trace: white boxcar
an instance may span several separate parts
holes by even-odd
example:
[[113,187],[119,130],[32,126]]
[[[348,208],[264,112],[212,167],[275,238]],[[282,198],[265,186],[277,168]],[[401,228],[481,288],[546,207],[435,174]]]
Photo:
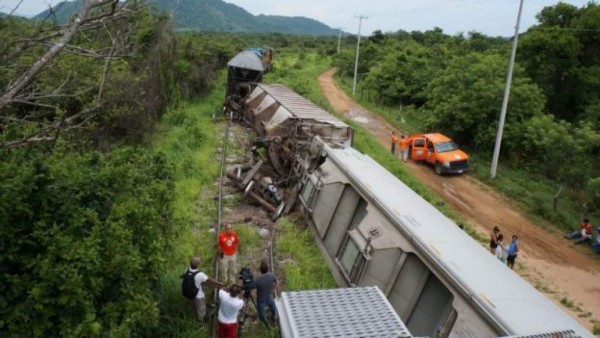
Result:
[[435,337],[496,337],[508,335],[546,337],[594,337],[591,333],[487,251],[454,223],[371,158],[352,148],[334,148],[317,139],[312,146],[312,151],[327,155],[327,160],[317,169],[303,177],[304,184],[300,196],[303,211],[314,229],[317,242],[327,259],[340,286],[378,286],[384,293],[397,313],[413,335]]

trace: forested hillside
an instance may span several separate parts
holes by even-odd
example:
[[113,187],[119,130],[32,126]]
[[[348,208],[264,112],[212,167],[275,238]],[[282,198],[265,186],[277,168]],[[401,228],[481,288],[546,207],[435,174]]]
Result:
[[[165,14],[171,17],[173,26],[180,31],[192,31],[227,32],[234,33],[269,32],[276,33],[320,36],[327,35],[337,35],[338,31],[316,20],[300,16],[296,17],[261,15],[255,16],[239,6],[220,0],[199,0],[195,1],[185,0],[181,1],[165,0],[148,0],[147,3],[155,14]],[[64,1],[47,10],[40,13],[32,19],[36,20],[51,19],[61,23],[67,22],[82,4],[81,0]]]
[[[580,8],[561,3],[555,6],[545,8],[537,17],[539,24],[530,28],[521,38],[518,50],[501,153],[501,165],[530,173],[539,174],[554,182],[556,191],[562,186],[569,192],[568,199],[575,200],[584,213],[600,208],[600,168],[596,163],[600,153],[600,34],[600,6],[592,3]],[[369,100],[391,107],[397,112],[393,120],[407,119],[421,131],[439,130],[449,135],[483,159],[490,157],[494,144],[510,50],[510,40],[500,38],[492,38],[476,33],[448,36],[440,28],[425,32],[374,33],[361,47],[361,61],[359,65],[359,92]],[[351,78],[354,68],[354,50],[345,50],[334,59],[342,77]],[[540,215],[564,224],[577,224],[578,219],[571,219],[552,210],[541,210]],[[398,113],[401,105],[403,114]]]

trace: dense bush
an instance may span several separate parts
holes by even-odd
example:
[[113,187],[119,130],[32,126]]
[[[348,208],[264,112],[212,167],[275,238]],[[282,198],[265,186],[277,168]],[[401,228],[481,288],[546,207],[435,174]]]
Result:
[[0,271],[0,331],[3,336],[93,336],[106,335],[127,336],[138,328],[155,325],[157,320],[157,306],[154,301],[153,287],[157,280],[172,231],[171,214],[172,187],[171,170],[161,154],[137,147],[123,147],[106,154],[91,151],[80,154],[60,149],[49,155],[32,149],[2,154],[4,160],[0,164]]

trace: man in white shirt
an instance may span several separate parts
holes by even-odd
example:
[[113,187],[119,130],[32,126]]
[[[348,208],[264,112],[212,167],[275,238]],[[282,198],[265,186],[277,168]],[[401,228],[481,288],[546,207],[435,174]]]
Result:
[[237,317],[245,302],[240,297],[241,290],[240,285],[234,284],[227,290],[221,289],[219,292],[220,306],[218,314],[218,338],[237,338]]

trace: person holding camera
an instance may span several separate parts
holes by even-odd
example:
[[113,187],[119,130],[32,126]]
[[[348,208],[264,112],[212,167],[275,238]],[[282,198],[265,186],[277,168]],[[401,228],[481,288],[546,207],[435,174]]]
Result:
[[265,309],[265,305],[268,305],[273,316],[273,320],[277,321],[278,319],[277,309],[273,297],[273,290],[276,284],[276,277],[273,273],[268,271],[268,264],[264,261],[262,261],[259,268],[261,275],[256,278],[254,282],[257,292],[257,304],[259,315],[260,320],[266,323]]
[[228,223],[225,226],[225,230],[220,233],[218,239],[218,247],[220,254],[220,264],[222,279],[225,283],[235,284],[236,280],[237,266],[237,254],[239,246],[239,238],[232,228],[232,224]]
[[219,295],[220,305],[218,313],[218,338],[237,338],[237,317],[245,302],[240,298],[241,290],[240,285],[234,284],[228,289],[219,289]]

